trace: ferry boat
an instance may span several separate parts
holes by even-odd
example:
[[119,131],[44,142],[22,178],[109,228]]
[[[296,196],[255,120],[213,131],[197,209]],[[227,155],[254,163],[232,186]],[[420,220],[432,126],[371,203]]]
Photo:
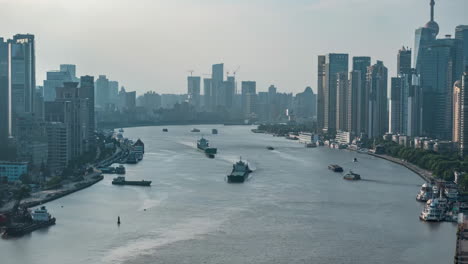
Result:
[[444,210],[443,206],[439,203],[439,199],[435,198],[436,199],[430,199],[425,206],[419,217],[421,220],[426,221],[436,221],[436,222],[440,221],[444,219]]
[[200,132],[200,130],[196,128],[194,128],[190,131],[193,132]]
[[168,132],[168,129],[167,128],[163,128],[162,131],[164,132]]
[[119,166],[115,168],[115,173],[118,174],[125,174],[126,172],[126,170],[124,166],[122,165]]
[[47,227],[56,224],[56,219],[49,214],[45,206],[40,206],[42,207],[36,209],[30,214],[30,218],[26,222],[18,223],[13,223],[7,226],[4,230],[2,237],[4,238],[21,236],[39,229]]
[[[416,200],[421,202],[425,202],[432,198],[433,196],[433,188],[429,183],[424,183],[421,187],[420,191],[419,192],[416,197]],[[437,194],[433,197],[437,197],[438,193]],[[435,185],[434,187],[436,187]]]
[[209,141],[206,139],[202,137],[201,139],[197,141],[197,148],[205,153],[208,157],[213,158],[214,158],[215,154],[217,154],[217,148],[210,147],[209,145]]
[[328,169],[332,170],[334,172],[343,172],[343,168],[338,165],[334,164],[332,164],[328,166]]
[[218,134],[218,130],[216,129],[212,129],[212,134]]
[[355,173],[352,171],[350,171],[350,172],[345,175],[344,175],[343,179],[348,180],[354,181],[361,180],[361,179],[360,175]]
[[233,168],[231,174],[227,176],[227,181],[230,183],[243,183],[248,177],[248,176],[252,171],[249,167],[247,163],[242,161],[242,159],[241,158],[238,162],[233,165]]
[[120,176],[113,179],[112,184],[117,185],[125,185],[142,186],[150,186],[152,182],[153,181],[147,181],[143,180],[139,181],[126,181],[125,177],[124,176]]

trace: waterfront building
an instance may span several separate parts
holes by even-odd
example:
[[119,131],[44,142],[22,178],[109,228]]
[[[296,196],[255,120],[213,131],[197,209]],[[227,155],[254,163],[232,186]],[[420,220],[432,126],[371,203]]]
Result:
[[184,97],[183,95],[171,94],[161,94],[161,107],[165,109],[170,109],[174,108],[174,105],[179,104],[183,102]]
[[4,158],[5,153],[8,139],[10,132],[10,116],[9,83],[9,56],[8,58],[9,50],[9,46],[7,42],[2,38],[0,38],[0,158]]
[[197,109],[200,107],[200,83],[201,81],[199,76],[188,76],[187,79],[187,86],[188,102]]
[[16,153],[17,160],[22,161],[29,162],[31,166],[38,167],[47,163],[48,155],[48,150],[46,130],[46,126],[45,122],[37,118],[31,113],[27,114],[23,114],[16,117],[16,137],[17,155]]
[[340,144],[344,144],[348,145],[352,142],[351,133],[347,131],[342,131],[338,130],[336,136],[335,140]]
[[242,111],[244,115],[244,117],[249,118],[252,114],[256,113],[256,82],[254,81],[243,81],[241,85],[242,93]]
[[[359,72],[360,76],[360,84],[357,90],[358,95],[357,102],[357,122],[356,127],[357,125],[356,132],[358,133],[362,133],[366,134],[368,127],[367,120],[368,122],[368,116],[369,92],[366,86],[367,70],[371,63],[371,57],[361,56],[359,57],[353,57],[353,69],[352,67],[353,72]],[[355,80],[353,82],[357,83]]]
[[126,110],[132,110],[136,108],[136,91],[131,91],[133,92],[126,92],[125,95],[125,106],[124,106]]
[[347,131],[348,119],[348,89],[349,84],[348,77],[348,72],[341,72],[337,74],[336,95],[336,129],[343,131]]
[[14,129],[16,126],[14,123],[17,115],[34,112],[34,101],[36,83],[35,74],[35,40],[34,35],[28,34],[18,34],[13,37],[13,39],[8,41],[10,46],[10,85],[11,89],[10,93],[11,105],[11,119],[12,123],[11,126],[13,129],[12,134],[14,137],[15,133]]
[[362,86],[361,83],[361,71],[351,71],[349,74],[349,80],[347,96],[348,99],[346,103],[347,107],[347,121],[346,130],[352,134],[350,135],[357,135],[361,132],[358,128],[359,120],[359,112],[360,104],[359,106],[360,99],[361,93],[360,95],[360,90]]
[[455,82],[461,75],[463,67],[462,63],[462,40],[451,38],[450,34],[444,38],[436,39],[439,30],[439,26],[434,20],[434,9],[435,1],[431,0],[431,20],[423,27],[416,30],[415,59],[415,67],[417,72],[420,76],[420,83],[423,93],[423,112],[422,129],[423,133],[434,138],[445,139],[450,139],[452,135],[452,89]]
[[388,76],[388,70],[384,65],[382,61],[377,61],[376,64],[368,68],[367,79],[367,88],[369,92],[369,109],[368,130],[368,134],[369,138],[379,137],[385,134],[388,130],[387,88]]
[[462,77],[461,88],[460,102],[461,106],[460,116],[459,141],[459,146],[460,156],[465,157],[468,153],[468,67],[467,67]]
[[324,90],[325,78],[325,68],[326,56],[320,55],[318,56],[317,85],[317,127],[319,131],[323,130],[324,128],[324,122],[325,114],[324,116],[325,106],[324,104],[325,100]]
[[88,132],[88,143],[90,147],[94,146],[96,141],[95,136],[96,125],[95,110],[95,96],[94,81],[94,77],[86,75],[80,77],[80,90],[79,94],[82,99],[87,99],[88,115],[88,126],[87,124]]
[[336,131],[337,117],[337,87],[338,79],[337,81],[338,74],[343,72],[348,73],[348,54],[331,54],[326,54],[325,63],[325,70],[324,95],[324,132],[332,132]]
[[142,106],[143,107],[148,111],[153,111],[158,110],[161,106],[161,96],[157,93],[153,91],[149,91],[151,92],[147,92],[143,95],[139,97],[139,102],[138,106]]
[[18,162],[0,161],[0,178],[6,178],[8,182],[16,182],[20,181],[20,179],[21,175],[29,173],[28,172],[28,163],[26,162]]
[[69,127],[66,123],[60,122],[48,122],[46,125],[46,129],[48,149],[48,156],[47,165],[51,172],[55,174],[61,171],[68,166],[68,163],[71,159],[71,151],[70,142],[71,144],[70,136],[71,136]]

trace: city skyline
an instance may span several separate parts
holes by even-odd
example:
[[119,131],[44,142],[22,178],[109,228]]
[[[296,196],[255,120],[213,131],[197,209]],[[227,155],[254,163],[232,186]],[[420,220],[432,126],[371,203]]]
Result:
[[[214,63],[225,63],[225,72],[241,67],[236,80],[255,80],[259,91],[266,91],[271,83],[283,91],[299,93],[308,85],[316,92],[317,55],[328,53],[347,53],[351,56],[371,56],[372,64],[381,59],[389,69],[389,76],[396,76],[395,52],[403,46],[414,47],[414,29],[429,19],[428,1],[380,1],[376,3],[367,0],[345,1],[302,1],[291,3],[280,1],[270,1],[265,9],[266,1],[246,2],[210,1],[197,5],[190,1],[169,1],[144,2],[137,6],[129,1],[112,1],[112,12],[105,7],[111,2],[101,1],[91,9],[87,8],[91,2],[83,1],[65,5],[53,0],[43,1],[39,4],[29,0],[22,0],[14,2],[0,1],[1,8],[0,15],[5,18],[7,31],[2,31],[0,35],[11,36],[19,32],[35,34],[37,63],[36,82],[39,86],[46,77],[46,72],[56,68],[60,64],[68,63],[77,65],[77,77],[85,74],[96,76],[103,74],[140,94],[152,90],[161,93],[185,93],[188,70],[195,70],[194,76],[201,76],[210,72],[210,66]],[[463,12],[468,6],[468,2],[461,0],[446,2],[437,2],[435,17],[441,27],[439,37],[449,34],[454,35],[455,26],[465,24]],[[27,17],[41,19],[37,25],[23,24],[14,19],[8,19],[10,14],[15,14],[20,8]],[[348,19],[352,19],[355,30],[347,30],[341,26]],[[224,37],[213,45],[212,31],[220,32]],[[109,20],[96,22],[101,15],[110,15]],[[129,18],[124,24],[117,21],[122,14]],[[66,18],[66,26],[54,22]],[[256,42],[244,41],[254,37]],[[170,18],[165,12],[173,14]],[[133,64],[140,67],[128,67]],[[356,11],[351,13],[349,7]]]

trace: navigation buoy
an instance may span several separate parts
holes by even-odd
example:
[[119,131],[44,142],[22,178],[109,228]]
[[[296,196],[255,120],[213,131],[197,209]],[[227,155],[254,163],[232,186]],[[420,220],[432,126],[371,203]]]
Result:
[[118,217],[117,224],[120,225],[121,224],[120,217],[119,215]]

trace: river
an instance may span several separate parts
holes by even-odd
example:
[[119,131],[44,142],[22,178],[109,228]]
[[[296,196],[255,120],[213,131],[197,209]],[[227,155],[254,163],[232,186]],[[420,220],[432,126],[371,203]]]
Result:
[[[324,148],[308,149],[299,143],[267,135],[250,133],[251,126],[197,126],[201,133],[190,133],[191,126],[168,126],[169,132],[164,134],[161,127],[142,127],[125,129],[124,136],[133,139],[141,138],[145,145],[146,151],[143,161],[135,165],[127,165],[127,179],[144,179],[153,181],[152,187],[116,186],[111,185],[112,175],[106,175],[104,180],[91,187],[47,204],[48,209],[57,219],[57,224],[47,229],[37,231],[18,239],[0,240],[0,263],[5,264],[45,263],[50,264],[119,263],[211,263],[265,263],[423,263],[427,264],[453,263],[456,225],[452,223],[427,224],[417,219],[423,205],[414,199],[423,181],[414,173],[399,165],[366,155],[348,151]],[[227,184],[224,178],[241,155],[255,170],[245,184]],[[326,168],[329,163],[335,163],[361,174],[363,181],[349,182]],[[196,141],[203,133],[220,152],[215,159],[209,159],[196,149]],[[211,135],[211,128],[218,128],[219,135]],[[265,148],[269,145],[276,147],[272,152]],[[117,215],[123,223],[117,227]],[[356,156],[358,163],[351,162]]]

